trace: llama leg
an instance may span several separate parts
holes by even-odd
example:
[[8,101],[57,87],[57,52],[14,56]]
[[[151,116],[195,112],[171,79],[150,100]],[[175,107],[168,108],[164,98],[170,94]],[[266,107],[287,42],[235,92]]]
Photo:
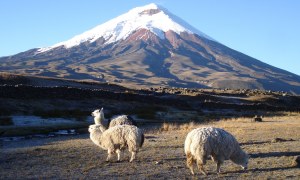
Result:
[[217,157],[217,162],[216,160],[217,164],[217,173],[220,174],[221,172],[220,168],[224,161],[224,158],[222,156],[220,157],[221,156]]
[[136,153],[137,152],[132,151],[131,154],[131,158],[129,162],[131,162],[135,159]]
[[220,168],[222,163],[223,162],[219,161],[217,163],[217,173],[220,174],[221,172]]
[[213,155],[211,156],[213,161],[217,164],[217,172],[218,174],[221,173],[220,169],[221,165],[223,162],[224,161],[219,159],[221,158],[218,158],[215,154],[211,154]]
[[193,164],[193,158],[191,154],[192,153],[187,153],[187,166],[190,170],[192,175],[194,175]]
[[204,169],[204,165],[206,164],[206,160],[205,159],[201,160],[198,159],[197,161],[197,165],[200,172],[206,176],[207,176],[207,173]]
[[108,155],[106,161],[109,162],[111,158],[112,154],[112,151],[110,150],[108,150]]
[[118,149],[116,151],[118,159],[118,161],[120,161],[121,151],[122,150]]
[[213,162],[217,162],[217,157],[213,152],[211,155],[211,158]]

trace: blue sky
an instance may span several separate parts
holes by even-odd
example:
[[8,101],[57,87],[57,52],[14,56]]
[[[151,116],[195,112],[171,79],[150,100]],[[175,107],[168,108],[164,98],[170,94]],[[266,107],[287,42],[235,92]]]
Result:
[[128,11],[134,7],[141,6],[151,3],[159,4],[178,16],[199,30],[205,33],[219,42],[229,47],[269,64],[294,73],[300,76],[300,1],[296,0],[228,0],[224,1],[218,0],[186,0],[182,1],[168,0],[130,0],[126,1],[100,0],[22,0],[2,0],[0,3],[0,57],[14,54],[37,47],[46,47],[69,39],[74,36],[92,28]]

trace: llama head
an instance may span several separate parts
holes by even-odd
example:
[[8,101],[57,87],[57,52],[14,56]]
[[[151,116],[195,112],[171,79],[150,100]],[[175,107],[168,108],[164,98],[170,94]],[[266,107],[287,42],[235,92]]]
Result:
[[90,133],[91,133],[97,130],[97,129],[99,125],[90,125],[88,130],[89,132]]
[[104,132],[106,130],[105,127],[101,126],[103,125],[98,125],[95,124],[91,125],[90,125],[88,130],[90,134],[91,133],[96,132],[96,131],[100,132]]
[[98,125],[102,125],[103,121],[105,120],[103,110],[103,108],[100,109],[102,110],[98,109],[94,110],[91,114],[94,118],[95,124]]
[[93,117],[96,117],[99,116],[97,117],[104,116],[103,109],[102,107],[101,110],[99,109],[94,110],[91,114]]
[[100,111],[101,110],[97,109],[95,110],[90,114],[94,117],[99,116],[100,115]]
[[243,170],[247,170],[250,156],[246,153],[243,151],[243,153],[242,151],[243,155],[240,163],[239,164]]

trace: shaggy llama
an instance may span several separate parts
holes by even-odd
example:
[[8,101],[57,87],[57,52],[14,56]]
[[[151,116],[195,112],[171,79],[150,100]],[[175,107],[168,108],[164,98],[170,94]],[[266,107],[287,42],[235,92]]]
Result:
[[131,157],[129,162],[132,162],[134,160],[139,148],[141,148],[144,142],[144,135],[141,129],[137,128],[136,126],[128,125],[121,125],[115,126],[106,130],[105,129],[102,125],[90,125],[89,128],[90,135],[90,139],[97,145],[108,152],[108,155],[106,161],[110,161],[112,154],[117,153],[118,161],[120,161],[120,155],[122,150],[126,148],[128,148],[129,152],[131,153]]
[[244,170],[247,169],[248,163],[248,155],[240,147],[238,142],[234,136],[224,130],[219,128],[209,127],[203,127],[195,129],[188,133],[185,141],[184,148],[187,159],[187,165],[190,169],[191,172],[194,176],[193,162],[196,162],[200,171],[205,175],[207,175],[206,171],[205,171],[203,166],[206,164],[206,160],[211,156],[212,160],[217,164],[217,173],[220,173],[220,166],[224,161],[229,159],[235,163],[242,166]]
[[107,128],[110,128],[119,125],[125,125],[123,124],[132,125],[136,125],[135,121],[133,119],[129,119],[127,115],[123,115],[117,116],[114,118],[110,120],[105,120],[104,115],[103,109],[102,107],[100,111],[99,109],[93,111],[92,114],[93,117],[94,115],[94,120],[96,125],[101,125]]
[[120,115],[118,116],[117,116],[113,118],[110,121],[109,119],[108,125],[109,123],[109,128],[119,125],[125,125],[123,124],[132,125],[136,126],[136,122],[132,119],[131,119],[126,115]]

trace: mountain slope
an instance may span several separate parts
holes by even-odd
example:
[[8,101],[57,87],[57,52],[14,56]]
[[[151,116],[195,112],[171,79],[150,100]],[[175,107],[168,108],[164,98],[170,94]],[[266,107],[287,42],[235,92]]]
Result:
[[0,58],[1,65],[0,71],[29,74],[34,75],[75,79],[93,80],[103,82],[112,82],[131,87],[154,86],[201,87],[227,88],[268,89],[300,93],[300,77],[296,75],[274,67],[236,51],[223,45],[201,32],[197,30],[163,8],[154,4],[133,9],[127,13],[109,21],[69,40],[46,48],[36,48],[13,56]]

